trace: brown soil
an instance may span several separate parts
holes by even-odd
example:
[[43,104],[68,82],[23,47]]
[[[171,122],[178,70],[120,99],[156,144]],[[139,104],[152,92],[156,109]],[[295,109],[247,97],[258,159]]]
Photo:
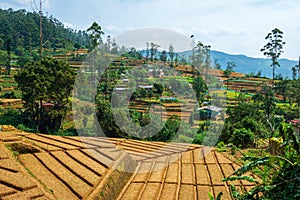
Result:
[[[7,199],[19,198],[40,199],[121,199],[208,199],[208,191],[216,197],[222,191],[224,195],[221,199],[232,199],[229,189],[229,183],[222,182],[222,179],[232,174],[240,165],[226,153],[219,153],[206,147],[195,145],[187,147],[183,144],[179,144],[156,142],[148,142],[120,139],[113,139],[109,140],[102,138],[86,139],[87,145],[82,145],[79,138],[74,137],[44,136],[46,135],[7,132],[2,138],[16,138],[23,137],[21,146],[15,142],[6,142],[1,139],[0,154],[0,199]],[[9,146],[20,153],[17,157],[20,163],[13,159],[7,154],[10,150],[3,148],[4,144]],[[254,184],[243,181],[235,181],[234,184],[242,186],[249,190]],[[126,169],[137,170],[137,173],[126,173]],[[128,155],[119,150],[124,148]],[[115,145],[121,148],[116,150]],[[132,158],[137,159],[137,164]]]

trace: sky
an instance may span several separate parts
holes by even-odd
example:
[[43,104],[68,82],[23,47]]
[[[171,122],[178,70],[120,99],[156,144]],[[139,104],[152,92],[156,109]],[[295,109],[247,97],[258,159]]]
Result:
[[[189,38],[191,34],[194,35],[195,40],[211,46],[213,50],[221,51],[232,54],[241,54],[253,57],[264,57],[260,50],[267,42],[264,37],[274,28],[278,28],[284,32],[284,40],[286,44],[284,47],[284,52],[281,57],[294,60],[298,60],[300,53],[300,0],[106,0],[44,0],[44,15],[52,15],[68,26],[78,30],[85,30],[95,21],[100,24],[106,34],[112,36],[137,29],[148,28],[157,28],[175,31]],[[0,0],[0,7],[5,9],[9,8],[18,9],[35,10],[31,0]]]

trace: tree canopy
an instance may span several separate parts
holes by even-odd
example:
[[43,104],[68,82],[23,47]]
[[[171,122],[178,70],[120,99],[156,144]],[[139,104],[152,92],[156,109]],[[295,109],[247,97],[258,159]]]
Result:
[[[36,12],[29,12],[25,10],[19,10],[15,11],[11,9],[6,10],[0,9],[0,19],[1,23],[0,30],[0,41],[4,41],[6,41],[9,36],[11,39],[10,46],[11,50],[17,54],[21,54],[25,51],[31,52],[35,48],[39,47],[40,42],[39,39],[39,14]],[[65,28],[64,24],[55,18],[51,15],[52,16],[43,16],[43,20],[42,24],[43,30],[43,35],[44,49],[47,45],[47,47],[57,48],[60,46],[64,46],[65,41],[71,41],[72,44],[78,43],[82,46],[87,46],[89,39],[87,33],[83,31],[76,31],[69,28]],[[1,42],[0,43],[0,49],[5,50],[8,48],[4,45],[1,46]]]
[[[280,29],[276,28],[269,33],[268,34],[265,38],[268,42],[261,50],[264,54],[266,56],[270,58],[271,58],[272,62],[271,67],[273,67],[273,80],[274,82],[275,74],[275,68],[276,66],[280,67],[280,65],[278,61],[278,59],[283,52],[283,46],[285,43],[282,38],[283,38],[283,33]],[[274,83],[273,84],[274,86]]]
[[67,63],[51,58],[44,58],[40,61],[32,63],[25,66],[15,77],[22,92],[22,100],[25,102],[24,107],[30,118],[35,122],[39,129],[39,131],[45,133],[58,131],[61,125],[63,119],[66,114],[66,107],[69,102],[69,97],[73,88],[74,80],[75,76],[73,71]]

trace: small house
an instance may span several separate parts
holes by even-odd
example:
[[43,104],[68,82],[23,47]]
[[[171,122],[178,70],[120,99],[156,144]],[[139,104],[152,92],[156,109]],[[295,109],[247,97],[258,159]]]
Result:
[[200,108],[199,108],[195,111],[198,111],[199,115],[199,119],[216,119],[220,116],[223,109],[219,107],[215,106],[205,106]]

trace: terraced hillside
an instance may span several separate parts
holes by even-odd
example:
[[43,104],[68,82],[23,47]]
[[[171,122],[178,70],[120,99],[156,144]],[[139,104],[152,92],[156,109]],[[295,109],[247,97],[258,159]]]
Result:
[[[220,180],[229,175],[239,166],[225,153],[219,153],[204,146],[156,142],[148,142],[120,139],[65,137],[26,133],[16,130],[10,130],[6,132],[0,132],[0,199],[7,199],[135,199],[208,199],[207,192],[211,192],[215,195],[222,191],[225,199],[232,199],[228,185]],[[254,186],[243,181],[234,183],[248,189]]]

